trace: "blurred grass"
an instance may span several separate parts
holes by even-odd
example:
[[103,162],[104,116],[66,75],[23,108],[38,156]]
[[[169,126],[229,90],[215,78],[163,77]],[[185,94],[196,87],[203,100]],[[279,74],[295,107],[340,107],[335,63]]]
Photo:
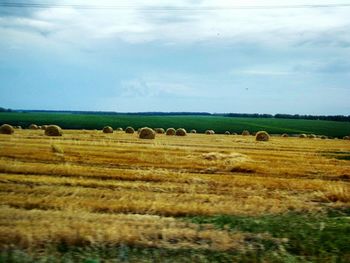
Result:
[[85,247],[71,247],[64,243],[54,246],[48,246],[41,251],[28,251],[11,248],[0,252],[0,262],[83,262],[87,263],[110,262],[238,262],[338,262],[350,262],[350,207],[342,210],[330,210],[327,214],[323,213],[314,214],[290,213],[278,215],[268,215],[257,217],[220,215],[209,217],[198,216],[192,217],[185,217],[184,220],[199,224],[212,224],[217,228],[229,231],[241,231],[253,234],[245,241],[252,249],[243,251],[222,252],[197,249],[177,249],[133,247],[122,245],[114,247],[100,245]]
[[227,130],[231,132],[241,133],[245,128],[251,132],[256,132],[260,130],[265,130],[270,133],[274,134],[289,133],[289,134],[310,133],[335,137],[342,137],[350,134],[350,122],[342,122],[315,120],[302,120],[284,119],[262,118],[237,118],[214,116],[146,116],[106,115],[43,113],[0,113],[0,124],[5,123],[17,126],[27,127],[32,123],[39,125],[52,124],[56,124],[65,129],[101,129],[108,124],[114,128],[132,126],[137,129],[146,126],[154,128],[158,127],[167,128],[172,127],[177,128],[181,127],[187,130],[195,129],[199,132],[203,133],[206,129],[213,129],[217,133],[223,133]]
[[259,257],[264,258],[268,257],[266,262],[272,262],[268,259],[272,254],[281,253],[290,256],[295,260],[303,262],[350,262],[350,208],[339,210],[331,210],[326,214],[313,214],[289,213],[278,215],[267,215],[258,217],[236,216],[223,215],[211,217],[203,217],[199,216],[193,217],[189,217],[185,219],[198,224],[214,224],[217,228],[237,231],[248,232],[254,234],[267,234],[282,241],[280,242],[274,242],[269,239],[254,240],[261,243],[262,251]]

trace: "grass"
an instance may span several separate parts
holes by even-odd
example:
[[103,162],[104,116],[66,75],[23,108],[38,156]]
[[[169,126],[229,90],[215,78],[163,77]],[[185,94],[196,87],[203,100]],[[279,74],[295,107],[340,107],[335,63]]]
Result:
[[212,116],[133,116],[117,115],[111,116],[72,114],[29,113],[0,113],[0,123],[7,123],[17,126],[28,127],[31,123],[35,123],[39,125],[51,124],[55,124],[65,129],[101,129],[108,124],[114,128],[131,126],[137,129],[145,126],[152,127],[160,127],[167,128],[172,127],[177,128],[182,127],[188,130],[195,129],[202,134],[208,129],[213,129],[217,133],[224,133],[226,130],[232,132],[240,133],[245,129],[254,132],[264,130],[271,134],[278,134],[287,133],[292,134],[311,133],[342,138],[344,136],[350,134],[350,122],[340,122],[316,120],[269,119],[259,118],[235,118]]
[[51,145],[52,151],[52,152],[62,154],[64,153],[64,151],[59,145],[53,144]]
[[29,253],[21,250],[9,250],[0,254],[0,262],[11,262],[15,263],[19,262],[23,263],[46,262],[54,263],[65,262],[80,262],[89,263],[112,262],[152,263],[155,262],[170,263],[174,262],[185,263],[194,263],[231,262],[235,261],[244,262],[254,262],[251,257],[224,252],[216,252],[205,250],[179,249],[179,250],[161,248],[161,249],[148,248],[132,247],[125,245],[113,247],[92,247],[88,248],[74,247],[67,247],[63,246],[59,247],[54,247],[45,251],[41,255]]
[[327,155],[347,155],[350,151],[349,141],[271,137],[268,142],[256,142],[254,136],[238,136],[194,134],[182,137],[161,135],[150,141],[139,139],[137,135],[120,132],[105,134],[101,131],[66,130],[62,137],[47,137],[43,130],[17,130],[12,136],[0,135],[0,262],[96,262],[349,262],[349,213],[350,203],[350,165],[348,161],[331,158]]
[[340,160],[350,160],[350,152],[348,151],[328,151],[327,153],[327,151],[323,153],[323,155],[328,157],[330,158],[334,158]]
[[205,228],[209,224],[213,224],[217,229],[250,234],[245,236],[245,242],[250,245],[250,249],[243,251],[215,251],[203,249],[192,249],[148,248],[129,245],[125,244],[114,246],[93,245],[88,247],[80,246],[72,246],[64,242],[59,243],[54,246],[49,246],[39,253],[15,249],[4,250],[0,255],[0,262],[63,262],[103,262],[107,261],[120,262],[249,262],[350,262],[350,226],[349,221],[350,209],[339,210],[331,210],[326,213],[316,214],[290,213],[275,215],[267,215],[256,217],[222,215],[209,217],[197,216],[184,218],[185,221],[189,221]]
[[255,239],[260,243],[263,254],[268,254],[272,251],[281,251],[287,254],[296,256],[301,260],[316,262],[350,262],[350,209],[346,209],[341,211],[332,211],[326,214],[289,213],[277,215],[266,215],[257,217],[237,216],[231,216],[225,215],[210,217],[192,217],[186,219],[198,224],[213,224],[219,229],[228,229],[232,231],[248,232],[255,234],[268,234],[268,237],[278,238],[275,241],[270,238]]

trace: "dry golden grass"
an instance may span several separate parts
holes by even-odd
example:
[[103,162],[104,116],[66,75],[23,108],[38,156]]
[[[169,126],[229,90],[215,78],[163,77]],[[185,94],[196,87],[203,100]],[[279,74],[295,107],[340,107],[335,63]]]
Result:
[[224,231],[216,230],[209,226],[199,229],[197,225],[183,222],[170,218],[165,218],[157,216],[143,215],[118,215],[87,213],[83,211],[51,211],[29,210],[17,209],[4,206],[1,207],[0,220],[1,227],[0,248],[7,248],[15,245],[24,248],[39,248],[47,244],[48,240],[50,244],[83,245],[117,245],[122,243],[129,245],[137,245],[147,247],[184,248],[203,248],[215,250],[236,250],[241,249],[244,239],[244,235],[239,233],[231,233]]
[[321,211],[330,207],[350,206],[350,161],[335,158],[340,154],[350,154],[350,142],[343,140],[301,140],[297,138],[271,137],[269,142],[263,143],[256,142],[254,136],[236,136],[193,134],[182,137],[159,134],[155,140],[140,140],[137,134],[116,133],[107,135],[97,131],[66,131],[62,137],[48,137],[38,130],[18,130],[12,136],[0,135],[0,246],[6,246],[12,243],[24,247],[36,247],[48,242],[57,243],[63,240],[68,244],[89,244],[98,243],[115,244],[124,243],[133,245],[167,247],[202,248],[221,250],[241,249],[244,235],[215,230],[210,227],[198,229],[195,225],[184,223],[175,217],[189,215],[259,215],[292,211]]

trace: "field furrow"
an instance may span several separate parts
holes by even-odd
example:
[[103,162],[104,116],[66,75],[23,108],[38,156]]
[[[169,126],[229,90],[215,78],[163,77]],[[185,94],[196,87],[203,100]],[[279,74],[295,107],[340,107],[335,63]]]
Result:
[[148,248],[154,247],[168,249],[200,249],[216,251],[242,251],[248,251],[262,241],[280,245],[281,240],[268,234],[252,233],[215,228],[212,224],[199,224],[191,223],[183,218],[199,218],[203,220],[223,216],[228,218],[243,217],[264,217],[268,215],[284,215],[290,213],[325,214],[331,209],[350,208],[350,163],[346,159],[350,152],[350,145],[347,141],[272,137],[269,142],[256,142],[253,136],[234,136],[193,134],[183,137],[158,135],[154,141],[139,140],[136,134],[131,135],[120,132],[106,135],[98,131],[66,131],[63,137],[55,138],[45,137],[41,131],[21,130],[13,136],[0,135],[0,246],[5,249],[11,244],[26,249],[37,249],[48,244],[54,245],[85,246],[97,245],[114,246],[123,244]]

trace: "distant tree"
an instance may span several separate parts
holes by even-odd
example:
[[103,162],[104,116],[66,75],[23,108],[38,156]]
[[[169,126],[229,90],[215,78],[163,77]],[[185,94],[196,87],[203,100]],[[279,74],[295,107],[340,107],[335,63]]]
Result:
[[331,115],[327,116],[323,115],[302,115],[294,114],[296,115],[284,114],[275,114],[274,116],[275,118],[292,119],[298,119],[315,120],[319,120],[338,121],[346,122],[350,121],[350,114],[349,116],[341,115]]
[[12,110],[11,109],[7,109],[2,107],[0,107],[0,112],[12,112]]

